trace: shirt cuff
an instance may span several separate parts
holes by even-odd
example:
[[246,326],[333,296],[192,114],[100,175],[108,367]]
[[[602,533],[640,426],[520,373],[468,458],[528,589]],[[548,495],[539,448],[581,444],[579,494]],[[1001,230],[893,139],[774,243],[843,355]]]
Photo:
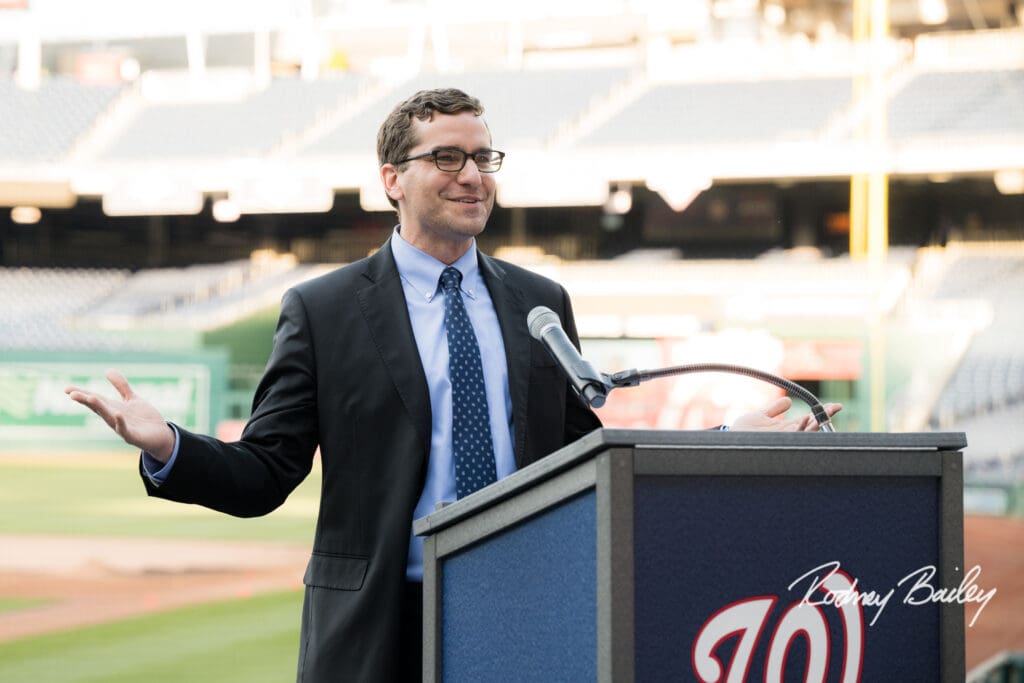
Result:
[[174,433],[175,441],[174,447],[171,455],[166,463],[162,463],[146,451],[141,453],[143,471],[149,480],[154,486],[158,487],[164,483],[169,475],[178,454],[180,442],[180,437],[177,428],[173,424],[167,423]]

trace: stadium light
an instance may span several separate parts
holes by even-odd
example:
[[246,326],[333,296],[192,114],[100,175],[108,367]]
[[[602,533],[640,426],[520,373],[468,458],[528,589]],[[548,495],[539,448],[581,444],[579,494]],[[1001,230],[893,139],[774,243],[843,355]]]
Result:
[[132,56],[121,61],[119,68],[120,77],[127,82],[134,82],[141,76],[141,66],[139,61]]
[[949,19],[949,12],[947,4],[944,0],[918,0],[918,10],[922,23],[926,25],[938,25],[945,24]]
[[241,213],[241,209],[237,202],[230,199],[216,199],[212,205],[212,214],[214,219],[219,222],[226,223],[236,222],[240,217]]
[[1024,194],[1024,170],[1020,169],[1005,169],[994,172],[994,181],[998,191],[1002,194],[1006,195],[1017,194]]
[[612,192],[604,206],[604,213],[614,215],[623,215],[629,213],[632,207],[633,203],[631,188],[629,185],[624,185]]
[[768,3],[763,6],[763,16],[766,23],[774,28],[780,28],[785,24],[787,16],[786,9],[782,4]]
[[32,206],[16,206],[11,209],[10,216],[13,223],[24,225],[32,225],[38,223],[41,219],[41,211],[38,207]]

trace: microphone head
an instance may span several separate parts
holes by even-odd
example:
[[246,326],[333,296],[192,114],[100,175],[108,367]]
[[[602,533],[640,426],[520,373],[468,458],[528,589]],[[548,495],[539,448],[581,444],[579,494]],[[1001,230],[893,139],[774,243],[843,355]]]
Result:
[[550,309],[544,306],[537,306],[530,311],[527,317],[527,323],[530,334],[534,339],[540,341],[543,330],[553,324],[557,326],[561,325],[558,315]]

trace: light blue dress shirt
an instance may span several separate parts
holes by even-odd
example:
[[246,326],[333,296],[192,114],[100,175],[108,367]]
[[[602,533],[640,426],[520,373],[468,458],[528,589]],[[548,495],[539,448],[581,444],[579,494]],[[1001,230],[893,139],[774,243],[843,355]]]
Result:
[[[452,393],[449,379],[447,338],[444,322],[444,298],[439,282],[441,273],[447,265],[407,243],[401,236],[399,225],[394,231],[391,246],[403,289],[417,347],[427,381],[432,415],[431,441],[425,485],[415,509],[414,520],[430,514],[439,502],[456,501],[452,433]],[[515,471],[511,396],[509,388],[505,347],[495,309],[478,264],[475,241],[469,250],[452,265],[462,273],[461,293],[480,347],[498,480]],[[143,452],[143,469],[154,484],[160,486],[174,466],[180,441],[176,429],[174,451],[166,466]],[[410,533],[409,554],[406,576],[409,581],[423,581],[423,540]]]
[[[452,394],[449,380],[447,338],[444,323],[444,296],[438,282],[446,264],[406,243],[397,228],[390,243],[401,279],[414,335],[427,382],[432,413],[431,444],[425,486],[415,509],[414,519],[432,513],[438,501],[456,501],[452,435]],[[515,472],[513,440],[512,408],[504,343],[494,306],[480,271],[475,242],[470,249],[452,265],[463,274],[461,288],[464,302],[480,347],[498,479]],[[411,534],[407,580],[422,581],[422,539]]]

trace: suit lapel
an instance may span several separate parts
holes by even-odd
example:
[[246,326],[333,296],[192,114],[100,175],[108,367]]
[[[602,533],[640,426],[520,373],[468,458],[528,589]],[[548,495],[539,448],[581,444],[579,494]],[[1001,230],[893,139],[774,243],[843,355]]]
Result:
[[525,464],[526,425],[530,354],[530,339],[526,323],[527,314],[522,293],[498,262],[479,252],[478,260],[496,312],[505,346],[515,439],[515,462],[521,469]]
[[367,260],[363,275],[367,285],[357,291],[360,308],[369,328],[379,354],[392,378],[395,387],[407,411],[414,421],[422,443],[424,459],[429,454],[432,417],[427,383],[413,333],[401,280],[394,262],[389,241]]

